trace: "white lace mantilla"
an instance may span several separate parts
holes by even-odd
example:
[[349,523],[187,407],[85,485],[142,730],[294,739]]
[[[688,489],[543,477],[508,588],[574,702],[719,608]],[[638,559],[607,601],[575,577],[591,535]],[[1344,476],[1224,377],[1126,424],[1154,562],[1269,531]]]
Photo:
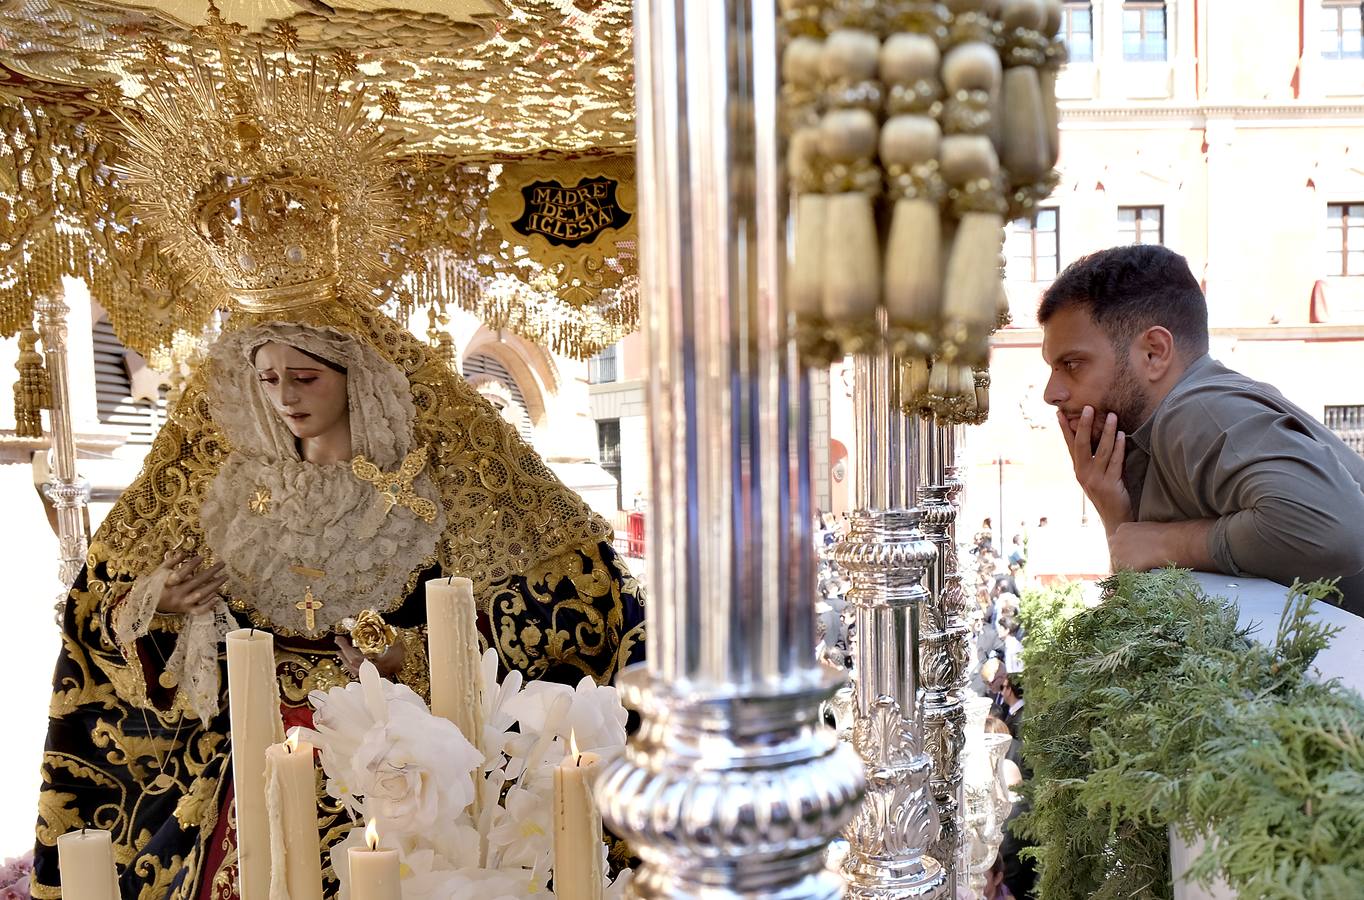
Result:
[[[293,439],[260,388],[249,359],[251,350],[270,340],[285,343],[346,367],[353,449],[387,472],[394,471],[411,448],[414,410],[404,374],[370,348],[339,331],[288,324],[271,324],[225,335],[212,351],[210,379],[214,418],[228,436],[232,449],[211,485],[202,508],[203,533],[216,558],[226,563],[227,593],[234,601],[247,605],[278,632],[316,638],[333,631],[342,620],[370,608],[387,611],[403,600],[410,577],[435,552],[445,519],[434,483],[425,470],[412,482],[416,494],[436,504],[436,519],[428,524],[403,505],[390,505],[373,485],[355,477],[348,462],[322,466],[300,460]],[[312,629],[302,604],[308,594],[317,601]]]

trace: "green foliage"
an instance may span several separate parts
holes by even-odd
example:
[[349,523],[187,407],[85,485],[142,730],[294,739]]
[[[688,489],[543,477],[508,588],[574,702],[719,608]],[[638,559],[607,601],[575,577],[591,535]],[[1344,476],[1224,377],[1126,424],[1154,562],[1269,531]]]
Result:
[[1167,829],[1173,824],[1186,839],[1205,838],[1206,850],[1194,863],[1191,876],[1204,882],[1220,875],[1244,898],[1339,900],[1364,896],[1364,701],[1352,691],[1308,677],[1307,668],[1334,633],[1310,616],[1311,602],[1332,592],[1327,584],[1295,585],[1271,647],[1258,644],[1237,628],[1235,606],[1204,594],[1187,572],[1166,570],[1149,573],[1120,573],[1107,581],[1102,605],[1077,612],[1070,594],[1023,603],[1039,620],[1028,623],[1028,711],[1023,724],[1023,752],[1035,775],[1026,787],[1033,809],[1019,823],[1035,843],[1040,867],[1038,894],[1044,900],[1172,898]]
[[1046,589],[1027,588],[1023,590],[1019,606],[1019,616],[1027,636],[1025,656],[1031,647],[1042,647],[1049,644],[1055,631],[1062,623],[1088,607],[1081,582],[1064,582]]

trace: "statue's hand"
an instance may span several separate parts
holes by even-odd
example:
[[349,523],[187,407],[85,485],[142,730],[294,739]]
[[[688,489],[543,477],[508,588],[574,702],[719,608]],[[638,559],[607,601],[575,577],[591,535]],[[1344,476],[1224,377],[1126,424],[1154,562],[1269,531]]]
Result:
[[367,659],[374,664],[380,675],[391,680],[403,667],[406,654],[406,647],[402,641],[396,641],[382,654],[376,657],[368,657],[359,651],[348,636],[338,634],[334,639],[339,651],[342,664],[351,675],[358,678],[360,666]]
[[158,570],[170,572],[157,604],[158,613],[187,615],[210,612],[221,598],[219,592],[227,580],[224,563],[220,562],[212,566],[204,567],[205,559],[199,555],[189,556],[182,551],[168,554]]

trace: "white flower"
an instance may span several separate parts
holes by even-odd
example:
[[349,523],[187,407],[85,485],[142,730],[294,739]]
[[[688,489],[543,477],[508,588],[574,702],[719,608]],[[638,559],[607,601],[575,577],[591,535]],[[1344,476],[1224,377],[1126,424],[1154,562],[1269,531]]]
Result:
[[454,824],[473,800],[474,790],[470,772],[482,762],[482,754],[468,742],[452,722],[431,715],[419,697],[407,687],[383,680],[368,661],[361,668],[360,683],[312,695],[317,743],[322,747],[324,768],[328,774],[328,792],[353,811],[381,817],[388,828],[418,834]]
[[[498,684],[496,652],[489,650],[480,661],[484,677],[482,697],[486,760],[449,721],[434,716],[409,688],[383,681],[369,662],[362,667],[360,682],[309,696],[316,710],[311,737],[322,752],[328,791],[357,816],[376,819],[381,846],[400,852],[403,900],[539,900],[547,897],[553,854],[553,769],[567,752],[570,733],[581,751],[607,756],[623,747],[626,715],[613,688],[602,688],[586,677],[574,688],[547,682],[525,683],[517,671]],[[363,845],[359,828],[331,852],[342,886],[342,900],[348,898],[348,848]],[[609,898],[623,897],[628,871],[606,890]],[[475,784],[479,792],[479,817],[472,816]]]
[[533,790],[517,785],[509,789],[505,797],[502,810],[488,836],[489,849],[497,854],[489,861],[495,861],[498,866],[518,866],[530,868],[548,864],[552,854],[553,842],[552,836],[553,782],[548,779],[548,791],[541,787]]
[[627,712],[620,702],[616,688],[612,686],[600,686],[590,677],[584,677],[578,684],[574,693],[572,706],[568,715],[568,728],[580,751],[592,751],[605,754],[623,747],[626,739]]
[[502,755],[510,736],[509,731],[518,719],[511,708],[523,687],[523,675],[518,671],[512,670],[501,684],[497,680],[498,657],[494,649],[485,651],[481,660],[483,738],[481,745],[486,755],[484,772],[503,763]]

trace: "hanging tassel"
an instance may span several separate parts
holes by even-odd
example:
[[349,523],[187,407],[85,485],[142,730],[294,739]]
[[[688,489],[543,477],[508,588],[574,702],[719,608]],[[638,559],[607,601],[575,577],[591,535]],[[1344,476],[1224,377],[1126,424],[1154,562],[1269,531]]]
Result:
[[824,289],[822,248],[827,210],[827,199],[819,190],[821,165],[818,130],[808,129],[797,132],[792,138],[788,152],[788,161],[795,189],[794,218],[794,247],[787,290],[792,309],[800,322],[817,327],[823,320],[822,309]]
[[1012,321],[1009,298],[1005,286],[1007,274],[1007,258],[1004,252],[1004,245],[1007,235],[1005,230],[1001,229],[997,262],[998,280],[996,329],[1008,327]]
[[40,438],[44,435],[40,410],[51,408],[52,402],[50,383],[42,355],[35,350],[40,335],[29,325],[18,332],[19,355],[15,365],[19,375],[13,389],[16,427],[15,434],[19,437]]
[[877,79],[880,41],[872,32],[846,27],[831,33],[825,42],[821,59],[821,73],[829,87],[831,110],[824,115],[820,127],[820,153],[827,161],[822,273],[823,284],[822,311],[831,333],[845,353],[862,352],[871,346],[877,335],[877,309],[880,299],[880,240],[875,218],[874,201],[880,189],[882,176],[875,163],[878,135],[876,111],[880,110],[881,86]]
[[943,175],[951,187],[953,210],[959,219],[949,258],[944,286],[942,349],[944,357],[950,361],[960,356],[968,363],[982,363],[986,360],[989,334],[997,320],[1000,290],[997,263],[1003,226],[1004,203],[998,185],[998,164],[989,137],[958,135],[944,138],[942,156]]
[[1040,33],[1045,19],[1042,0],[1004,0],[1001,11],[1005,42],[1002,100],[1002,161],[1014,183],[1033,182],[1042,178],[1051,167],[1051,152],[1048,138],[1049,128],[1038,71],[1045,61],[1045,40]]
[[992,109],[999,93],[1002,73],[999,55],[992,45],[981,42],[969,42],[958,45],[945,54],[942,67],[942,80],[947,92],[942,118],[943,132],[948,135],[959,134],[988,135],[993,118]]
[[1047,124],[1046,135],[1048,146],[1048,168],[1055,167],[1059,159],[1059,114],[1056,91],[1060,68],[1067,62],[1068,52],[1064,41],[1058,34],[1062,21],[1063,9],[1061,0],[1045,0],[1045,17],[1042,34],[1048,41],[1045,51],[1045,64],[1039,71],[1044,116]]
[[910,358],[903,361],[901,368],[901,385],[902,411],[908,415],[922,415],[931,409],[929,402],[929,385],[932,360],[928,358]]
[[974,403],[974,388],[970,366],[940,358],[934,361],[929,380],[926,405],[941,424],[960,424],[964,422],[968,401]]
[[989,398],[990,392],[991,376],[988,367],[980,367],[973,371],[975,402],[975,409],[977,420],[974,424],[980,424],[988,419],[990,408],[990,402]]
[[825,166],[819,152],[819,113],[818,106],[822,41],[807,34],[791,39],[782,51],[781,121],[788,143],[787,159],[793,197],[794,239],[786,293],[803,333],[820,333],[823,329],[822,311],[823,291],[822,245],[825,210],[822,176]]
[[881,77],[888,87],[887,107],[892,116],[880,129],[880,156],[893,206],[884,267],[884,293],[890,329],[888,335],[892,349],[897,355],[927,357],[933,353],[941,310],[942,200],[946,193],[938,162],[942,132],[933,115],[938,111],[941,88],[936,76],[941,57],[935,40],[920,34],[897,33],[884,42],[881,55]]

